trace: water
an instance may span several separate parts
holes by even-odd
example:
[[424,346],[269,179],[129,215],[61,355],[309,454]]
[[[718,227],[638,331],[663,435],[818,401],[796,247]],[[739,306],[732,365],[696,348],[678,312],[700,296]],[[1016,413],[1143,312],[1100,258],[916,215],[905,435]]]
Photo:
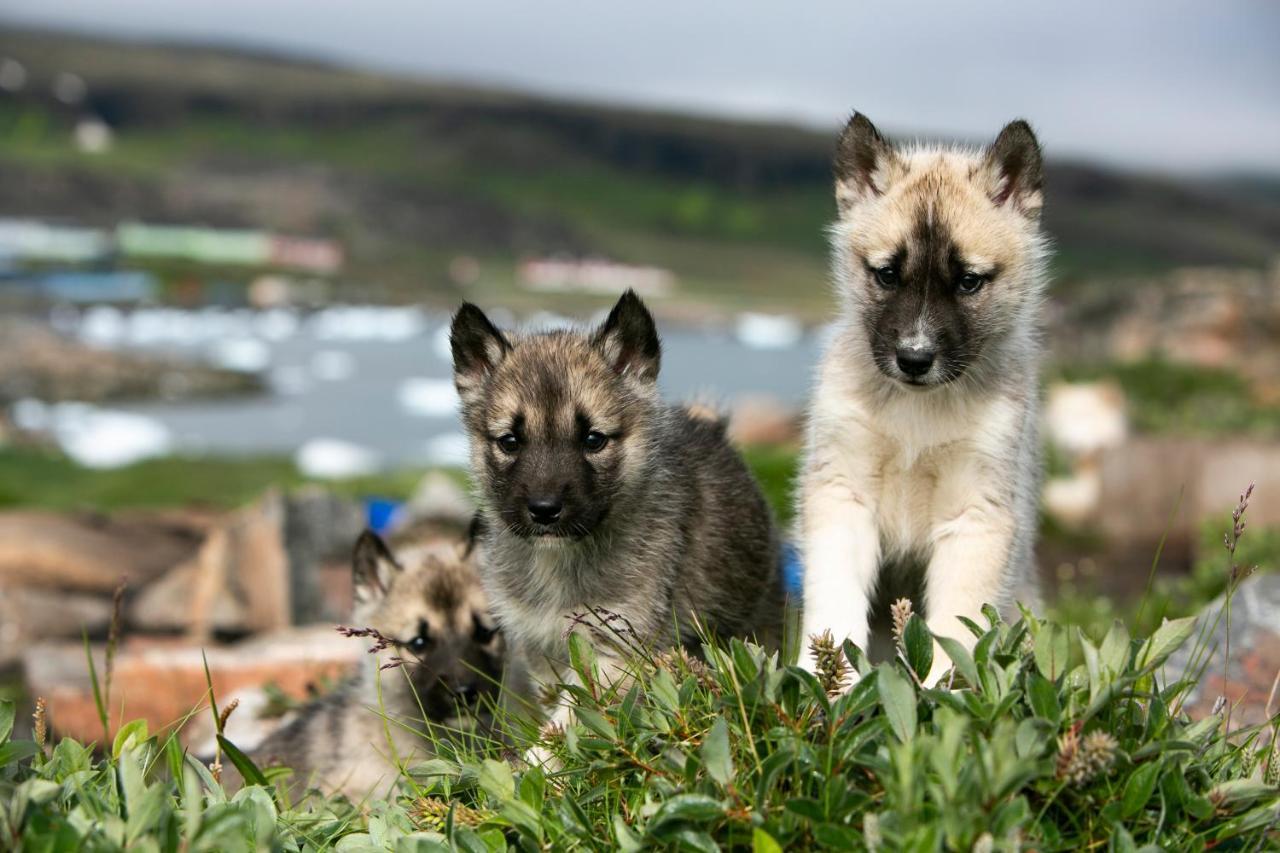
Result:
[[[306,450],[323,465],[327,457],[340,466],[355,458],[363,467],[465,463],[465,447],[453,392],[447,341],[448,316],[421,314],[411,309],[334,309],[303,318],[285,313],[154,312],[150,315],[86,314],[69,324],[73,331],[102,345],[177,352],[226,364],[264,368],[272,393],[252,397],[210,401],[154,402],[115,407],[161,424],[170,434],[169,450],[185,453],[294,455]],[[800,407],[807,394],[819,346],[815,335],[765,337],[666,325],[660,328],[664,345],[660,385],[668,400],[710,401],[728,407],[745,395],[767,395],[787,406]]]

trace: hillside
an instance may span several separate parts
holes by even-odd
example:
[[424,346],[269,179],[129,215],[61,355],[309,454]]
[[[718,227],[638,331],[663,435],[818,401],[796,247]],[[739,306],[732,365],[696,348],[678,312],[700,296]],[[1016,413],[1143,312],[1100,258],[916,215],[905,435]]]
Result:
[[[826,304],[823,225],[831,215],[828,159],[832,135],[793,128],[625,110],[399,79],[297,59],[196,46],[135,44],[12,30],[0,32],[0,56],[16,57],[30,73],[23,94],[0,99],[0,216],[43,216],[107,225],[123,218],[261,227],[339,237],[350,248],[349,276],[368,292],[402,298],[453,298],[447,265],[460,252],[481,258],[485,284],[506,289],[516,258],[545,253],[593,254],[668,267],[680,276],[686,292],[713,301],[810,312]],[[1186,264],[1264,265],[1280,245],[1280,200],[1237,179],[1192,182],[1051,160],[1046,224],[1059,245],[1058,278],[1064,284],[1115,272],[1150,271]],[[83,111],[95,112],[113,128],[116,141],[108,152],[86,156],[73,146],[69,129]],[[80,75],[88,85],[84,108],[71,109],[46,96],[53,80],[63,70]]]

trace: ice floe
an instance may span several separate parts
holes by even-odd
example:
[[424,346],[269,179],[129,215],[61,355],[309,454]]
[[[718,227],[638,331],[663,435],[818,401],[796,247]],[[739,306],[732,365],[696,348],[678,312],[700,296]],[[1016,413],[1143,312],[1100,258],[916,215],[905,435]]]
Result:
[[468,437],[461,433],[447,433],[430,439],[424,444],[425,464],[453,467],[464,467],[470,462]]
[[254,338],[243,337],[241,338],[229,338],[214,342],[209,349],[208,359],[211,364],[224,369],[247,373],[258,373],[270,367],[272,355],[270,347],[261,341]]
[[312,355],[310,366],[311,373],[317,380],[332,382],[343,381],[352,377],[356,371],[356,362],[353,356],[345,351],[328,349],[318,351]]
[[788,349],[797,345],[803,339],[803,326],[797,319],[787,316],[745,312],[738,317],[735,331],[738,341],[745,346],[754,349]]
[[419,309],[410,307],[366,306],[339,305],[319,310],[308,319],[307,328],[316,339],[330,341],[339,340],[352,341],[365,340],[404,341],[421,334],[424,326],[424,317]]
[[93,468],[111,468],[122,467],[145,459],[167,455],[171,452],[173,443],[170,431],[161,423],[145,415],[101,409],[81,403],[62,403],[52,407],[51,427],[56,441],[65,454],[80,465]]
[[397,392],[398,403],[403,410],[416,416],[434,418],[450,417],[458,413],[460,401],[452,379],[412,377],[402,381]]
[[381,468],[381,458],[375,451],[348,441],[331,438],[315,438],[304,443],[295,454],[295,464],[305,476],[320,479],[344,479],[372,474]]

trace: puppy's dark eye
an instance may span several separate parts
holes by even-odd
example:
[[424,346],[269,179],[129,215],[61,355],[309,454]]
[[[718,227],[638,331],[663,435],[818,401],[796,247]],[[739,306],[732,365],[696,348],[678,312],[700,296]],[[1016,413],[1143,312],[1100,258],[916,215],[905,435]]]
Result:
[[584,447],[589,452],[597,452],[603,449],[608,442],[608,437],[601,432],[593,430],[587,433],[583,440]]
[[498,632],[497,627],[493,627],[487,626],[477,618],[474,621],[474,638],[477,643],[481,645],[486,645],[492,641]]
[[415,653],[422,653],[430,646],[431,640],[424,632],[416,636],[407,643],[408,648]]
[[891,266],[885,266],[873,270],[874,275],[878,283],[883,287],[888,288],[892,288],[897,286],[899,282],[898,272],[897,269]]
[[508,433],[499,437],[496,442],[499,448],[505,453],[509,455],[515,454],[520,449],[520,441],[514,434]]
[[962,275],[957,282],[957,290],[963,294],[972,294],[978,292],[986,282],[986,276],[970,272]]

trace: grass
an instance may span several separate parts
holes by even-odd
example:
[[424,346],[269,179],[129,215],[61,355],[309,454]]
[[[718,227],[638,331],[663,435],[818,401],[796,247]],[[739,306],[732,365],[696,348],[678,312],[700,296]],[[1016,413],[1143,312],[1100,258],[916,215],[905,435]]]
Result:
[[[0,448],[0,508],[108,511],[122,509],[191,506],[230,508],[249,503],[270,487],[289,489],[310,482],[289,460],[275,457],[227,458],[177,456],[145,461],[117,469],[99,470],[83,468],[56,451],[13,447]],[[398,499],[408,498],[424,472],[404,468],[387,474],[324,483],[337,493],[355,497],[374,495]]]
[[[618,635],[631,662],[624,681],[602,681],[594,647],[579,633],[568,638],[573,676],[561,687],[576,715],[565,728],[541,728],[520,718],[505,719],[509,749],[435,739],[434,758],[406,769],[391,798],[354,803],[312,792],[293,800],[288,767],[260,768],[221,734],[228,708],[220,709],[212,688],[197,712],[213,715],[220,753],[209,767],[180,747],[177,728],[155,734],[133,721],[96,744],[47,740],[47,722],[38,710],[32,740],[13,739],[15,703],[0,698],[0,848],[20,850],[506,850],[649,849],[774,851],[817,847],[865,850],[1263,850],[1280,845],[1280,715],[1261,725],[1232,728],[1229,711],[1192,719],[1182,710],[1188,693],[1206,675],[1211,635],[1194,616],[1165,621],[1135,636],[1119,621],[1096,636],[1078,626],[1026,615],[1010,625],[986,609],[983,624],[969,623],[973,649],[931,634],[909,607],[896,614],[894,656],[873,666],[857,648],[811,637],[817,675],[788,664],[795,651],[779,655],[736,640],[704,644],[701,657],[642,649]],[[1275,558],[1277,539],[1242,533],[1243,498],[1227,558],[1199,568],[1191,581],[1200,595],[1234,590],[1242,566]],[[773,488],[782,488],[790,469],[782,453],[753,459]],[[100,677],[88,659],[104,733],[111,692],[111,663]],[[231,795],[218,782],[220,764],[234,765],[248,785]],[[939,645],[953,665],[937,686],[924,683]],[[546,766],[530,766],[509,757],[536,743],[552,757]],[[1189,666],[1171,672],[1165,661],[1190,644]]]
[[[99,470],[81,467],[58,451],[27,447],[0,447],[0,508],[109,511],[122,509],[191,506],[230,508],[249,503],[270,487],[289,489],[311,482],[288,459],[280,457],[165,457],[114,469]],[[784,520],[790,517],[790,490],[795,468],[795,453],[787,449],[750,449],[746,454],[776,512]],[[399,469],[382,474],[324,483],[338,494],[356,497],[375,495],[392,499],[408,499],[426,471],[416,469]],[[452,471],[460,479],[465,476],[461,471]]]
[[556,768],[515,766],[494,754],[458,753],[439,743],[440,756],[410,770],[396,798],[360,804],[315,796],[291,803],[281,770],[262,772],[225,741],[223,754],[253,783],[229,797],[206,766],[182,750],[172,733],[151,735],[141,723],[125,726],[101,754],[77,742],[13,741],[13,703],[0,704],[0,844],[20,850],[342,850],[803,849],[815,847],[879,850],[1265,849],[1280,842],[1280,755],[1264,744],[1276,725],[1227,732],[1220,714],[1193,721],[1178,709],[1196,674],[1163,680],[1161,664],[1194,635],[1193,619],[1168,622],[1147,639],[1133,639],[1118,625],[1097,646],[1077,631],[1028,617],[1011,626],[991,617],[976,633],[973,654],[949,644],[955,671],[940,689],[921,685],[935,648],[921,618],[913,615],[902,625],[896,659],[872,667],[857,650],[816,643],[821,675],[817,677],[743,642],[705,647],[706,662],[680,655],[637,655],[630,684],[602,685],[592,649],[578,634],[569,643],[579,686],[565,685],[575,704],[576,722],[540,738],[555,757]]
[[[1182,709],[1187,694],[1205,675],[1208,636],[1190,616],[1131,631],[1117,620],[1100,629],[1096,612],[1084,626],[1029,616],[1009,625],[988,611],[983,625],[973,624],[973,651],[941,639],[955,666],[938,688],[923,683],[937,648],[921,617],[907,614],[899,623],[895,658],[872,666],[858,650],[815,639],[818,676],[741,641],[703,646],[703,659],[632,648],[629,680],[602,683],[593,647],[578,634],[568,640],[575,677],[561,687],[575,707],[575,721],[563,730],[542,729],[515,718],[506,722],[512,751],[477,751],[476,743],[435,742],[435,758],[408,769],[391,799],[355,803],[314,793],[291,800],[288,768],[261,769],[223,737],[219,757],[251,784],[229,796],[212,769],[181,749],[176,730],[151,734],[141,722],[129,723],[97,745],[49,741],[39,720],[32,741],[13,739],[15,704],[0,697],[0,848],[20,850],[426,850],[727,849],[1006,850],[1272,849],[1280,843],[1280,716],[1265,725],[1233,729],[1223,713],[1192,720]],[[22,471],[28,486],[46,476],[52,496],[77,487],[99,502],[137,499],[150,478],[166,475],[184,484],[178,498],[215,488],[252,497],[265,479],[297,477],[282,462],[244,461],[237,474],[212,475],[200,459],[148,463],[118,472],[77,472],[55,457],[6,450],[0,470]],[[1179,591],[1154,587],[1146,612],[1158,615],[1178,592],[1184,604],[1228,591],[1238,565],[1269,564],[1280,550],[1280,537],[1252,531],[1226,559],[1202,563]],[[749,455],[769,497],[785,515],[795,455],[779,449]],[[547,767],[531,767],[508,758],[536,741],[555,758]],[[92,679],[104,725],[111,687],[110,668]],[[1185,672],[1166,672],[1165,660],[1189,643],[1193,662]],[[408,480],[344,484],[343,489],[407,490]],[[211,687],[206,706],[192,709],[223,721]]]

